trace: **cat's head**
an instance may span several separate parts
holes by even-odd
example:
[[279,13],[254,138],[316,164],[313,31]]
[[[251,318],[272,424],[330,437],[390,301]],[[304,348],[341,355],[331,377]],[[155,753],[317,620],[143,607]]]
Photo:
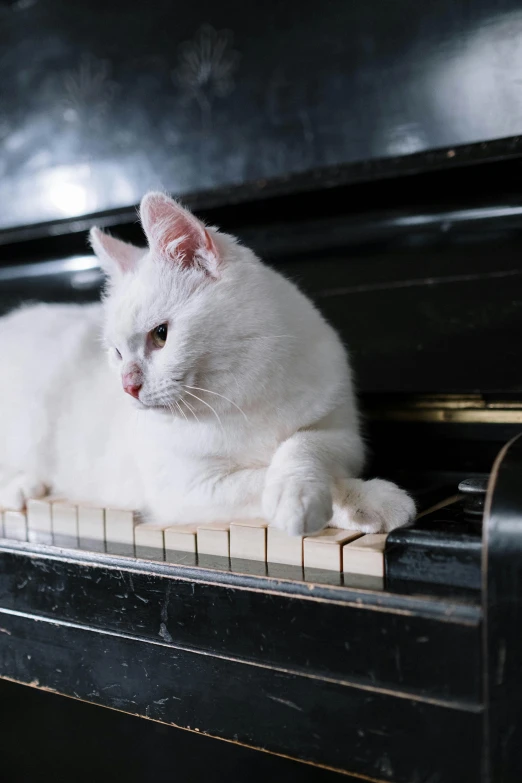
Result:
[[[121,376],[123,389],[138,401],[136,405],[172,411],[184,416],[212,414],[209,406],[223,410],[224,398],[218,395],[233,396],[239,406],[247,391],[244,377],[256,376],[263,362],[255,347],[256,337],[264,332],[266,323],[261,265],[249,250],[241,246],[231,237],[206,226],[187,210],[162,193],[148,193],[141,202],[140,216],[149,248],[139,248],[123,242],[95,228],[90,231],[91,244],[107,276],[105,299],[105,338],[111,365]],[[226,393],[231,386],[234,390],[232,395]],[[265,350],[261,339],[259,346],[261,351]]]

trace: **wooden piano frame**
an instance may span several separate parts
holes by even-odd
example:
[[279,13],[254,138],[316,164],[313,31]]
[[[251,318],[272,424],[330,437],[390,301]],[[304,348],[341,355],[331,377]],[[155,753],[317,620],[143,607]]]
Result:
[[377,781],[508,781],[520,779],[522,727],[522,530],[516,518],[522,505],[522,440],[520,436],[503,449],[490,478],[484,526],[483,592],[480,600],[457,600],[434,595],[399,594],[317,584],[131,560],[24,544],[0,543],[0,677],[189,730],[346,773],[354,779]]

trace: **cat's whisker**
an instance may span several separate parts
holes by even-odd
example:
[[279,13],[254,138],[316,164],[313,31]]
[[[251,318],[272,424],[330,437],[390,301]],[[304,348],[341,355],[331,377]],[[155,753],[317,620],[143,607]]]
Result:
[[219,416],[215,410],[211,405],[200,398],[196,395],[186,389],[186,393],[193,397],[210,409],[214,414],[216,417],[223,432],[225,432],[222,422]]
[[187,422],[188,422],[188,418],[177,400],[174,400],[174,402],[176,406]]
[[220,397],[228,402],[236,408],[243,416],[249,424],[249,420],[244,411],[233,401],[227,397],[219,393],[206,389],[202,387],[188,386],[185,385],[184,388],[187,389],[199,390]]
[[185,399],[181,398],[180,397],[180,402],[182,402],[186,405],[189,410],[193,415],[198,423],[200,423],[200,421],[195,412],[193,408]]
[[163,408],[167,408],[172,416],[175,416],[174,411],[168,399],[162,398],[160,396],[159,401],[160,403]]
[[164,407],[168,409],[172,417],[176,419],[176,412],[174,409],[172,402],[176,405],[178,409],[183,416],[188,421],[186,415],[179,405],[175,399],[171,402],[168,398],[160,396],[159,399],[160,404]]
[[170,400],[167,396],[159,394],[158,397],[158,401],[161,406],[168,409],[174,419],[177,415],[173,405],[175,405],[179,412],[185,419],[188,423],[188,419],[185,413],[176,400]]

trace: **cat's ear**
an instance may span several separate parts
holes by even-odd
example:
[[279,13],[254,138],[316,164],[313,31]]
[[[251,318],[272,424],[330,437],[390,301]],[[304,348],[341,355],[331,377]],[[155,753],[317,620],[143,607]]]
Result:
[[164,194],[152,192],[143,197],[140,207],[140,218],[152,252],[168,262],[182,267],[200,270],[210,277],[219,278],[220,256],[212,235],[198,219],[179,204]]
[[93,227],[90,231],[90,243],[94,252],[98,259],[103,270],[112,278],[119,276],[134,269],[139,260],[144,254],[144,249],[122,241],[102,231],[98,227]]

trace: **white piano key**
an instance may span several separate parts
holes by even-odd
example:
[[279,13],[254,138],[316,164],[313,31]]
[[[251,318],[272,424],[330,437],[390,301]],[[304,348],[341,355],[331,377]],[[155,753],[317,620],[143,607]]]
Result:
[[140,521],[136,512],[126,510],[112,509],[105,509],[106,551],[108,554],[121,555],[134,557],[134,529],[136,524]]
[[52,506],[53,498],[49,496],[39,499],[29,499],[26,504],[28,537],[28,541],[35,543],[53,544],[52,511]]
[[304,567],[336,571],[340,573],[343,569],[342,561],[343,545],[349,542],[361,537],[361,533],[354,531],[343,530],[334,528],[327,528],[316,535],[305,538],[303,544]]
[[0,508],[0,537],[4,538],[5,537],[4,524],[4,510]]
[[353,574],[360,574],[369,576],[384,577],[384,551],[387,534],[367,534],[343,546],[343,569],[344,573]]
[[241,520],[235,521],[230,524],[230,557],[244,559],[266,562],[267,545],[266,542],[268,525],[266,521],[261,519],[255,519],[253,520]]
[[25,513],[21,511],[4,510],[3,517],[4,536],[8,539],[22,541],[27,541],[27,522]]
[[230,548],[229,523],[223,522],[216,522],[198,525],[197,532],[197,545],[198,555],[208,555],[226,557],[228,558],[230,554]]
[[154,560],[164,560],[165,556],[165,548],[164,537],[165,525],[146,524],[142,523],[135,526],[134,530],[135,542],[135,556],[138,558]]
[[76,506],[62,499],[57,499],[52,502],[52,523],[53,545],[65,548],[78,548],[78,511]]
[[93,552],[105,552],[105,541],[106,537],[105,530],[105,509],[86,506],[78,506],[78,522],[79,544],[80,548],[86,550]]
[[273,563],[299,566],[303,566],[303,538],[299,536],[290,536],[283,532],[273,527],[269,526],[267,530],[267,563]]
[[191,564],[195,565],[196,561],[197,547],[197,524],[189,525],[173,525],[165,529],[164,533],[165,555],[166,561],[172,563]]

